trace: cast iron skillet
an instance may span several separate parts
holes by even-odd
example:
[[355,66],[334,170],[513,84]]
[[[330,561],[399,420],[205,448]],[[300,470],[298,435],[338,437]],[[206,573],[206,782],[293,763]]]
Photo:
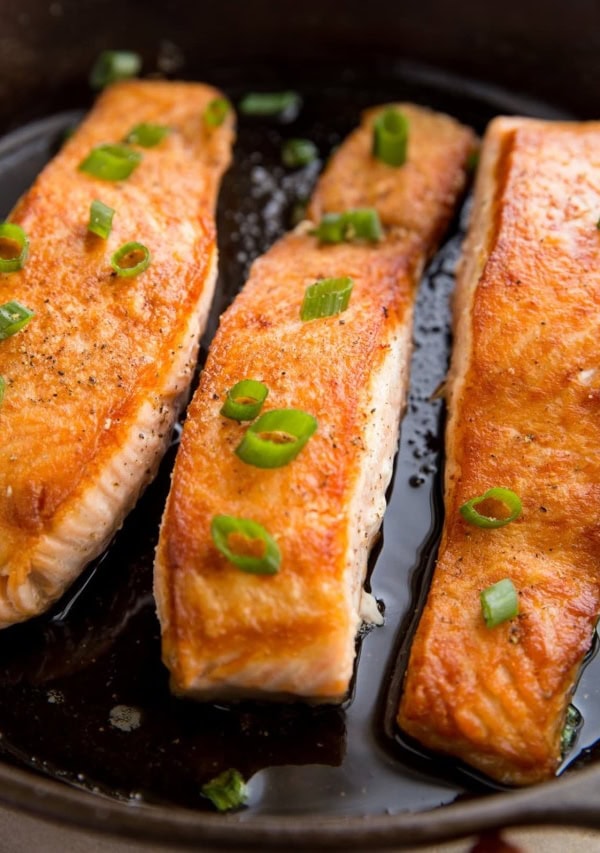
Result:
[[[444,415],[428,396],[444,373],[447,351],[448,293],[462,226],[458,220],[423,283],[417,317],[411,396],[373,589],[386,603],[387,625],[364,639],[353,702],[344,709],[203,708],[170,699],[159,663],[156,623],[149,594],[149,566],[173,453],[109,552],[47,617],[0,635],[2,674],[0,799],[46,817],[104,831],[185,846],[267,848],[384,848],[447,839],[497,826],[549,823],[599,827],[600,775],[595,767],[582,767],[600,735],[597,661],[588,663],[576,699],[585,716],[579,754],[562,779],[527,791],[491,792],[490,785],[467,770],[428,755],[399,737],[391,722],[411,630],[435,552],[439,523],[439,443]],[[481,130],[497,111],[587,117],[598,111],[594,4],[573,3],[564,21],[562,4],[505,4],[496,11],[474,4],[421,3],[398,10],[396,3],[303,3],[301,9],[265,2],[227,3],[191,9],[185,3],[33,2],[9,0],[0,37],[0,121],[4,130],[26,126],[0,144],[0,185],[4,215],[78,114],[60,111],[89,105],[87,74],[91,60],[104,47],[130,47],[143,53],[147,69],[220,84],[234,100],[245,88],[300,88],[305,96],[304,114],[293,128],[242,123],[234,168],[225,182],[219,212],[221,276],[207,341],[220,312],[238,289],[250,261],[288,226],[295,200],[309,192],[316,170],[286,175],[277,164],[278,145],[284,136],[311,134],[323,155],[355,124],[360,107],[394,98],[410,98],[453,113]],[[196,790],[218,765],[239,767],[256,780],[249,810],[225,817],[204,811]],[[127,711],[116,726],[106,725],[108,706]],[[572,60],[568,76],[554,61],[558,49]],[[141,707],[144,723],[135,731],[135,712]],[[340,792],[339,777],[351,786]]]

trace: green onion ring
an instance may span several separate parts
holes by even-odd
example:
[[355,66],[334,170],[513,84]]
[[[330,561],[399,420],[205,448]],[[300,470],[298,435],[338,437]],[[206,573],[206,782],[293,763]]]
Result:
[[106,205],[97,199],[92,202],[90,209],[90,217],[88,226],[88,230],[103,239],[107,239],[111,232],[112,228],[112,221],[115,213],[114,209]]
[[119,181],[128,178],[137,167],[143,158],[141,153],[123,144],[104,144],[95,147],[79,165],[78,170],[96,178],[108,181]]
[[297,117],[302,105],[301,95],[294,91],[284,91],[271,93],[248,93],[239,104],[239,110],[243,115],[252,116],[277,116],[283,121],[291,122]]
[[294,409],[276,409],[263,414],[248,428],[235,452],[240,459],[247,464],[262,468],[275,468],[283,466],[294,460],[317,429],[317,421],[313,416],[303,411]]
[[376,117],[373,127],[373,142],[372,153],[375,158],[391,166],[397,167],[402,165],[406,162],[409,130],[408,118],[395,107],[388,107]]
[[214,99],[209,102],[204,112],[203,116],[205,124],[211,127],[218,127],[222,125],[231,109],[231,106],[229,102],[226,98],[219,97]]
[[319,224],[311,233],[318,238],[321,243],[338,243],[359,240],[374,242],[381,240],[383,233],[381,223],[376,208],[356,208],[340,213],[329,213],[324,215]]
[[239,421],[252,420],[257,417],[268,395],[268,389],[266,385],[256,380],[247,379],[237,383],[228,390],[225,402],[219,413],[225,417]]
[[[522,504],[518,495],[512,490],[501,487],[496,487],[488,490],[480,496],[471,499],[462,505],[459,510],[461,515],[468,523],[481,528],[497,528],[505,526],[519,517],[522,511]],[[504,518],[481,515],[475,508],[479,504],[488,499],[500,502],[508,507],[510,514]]]
[[219,774],[219,775],[202,786],[201,791],[203,795],[210,800],[217,809],[222,812],[241,807],[246,802],[248,795],[247,787],[241,774],[236,769],[229,769]]
[[99,54],[91,70],[89,80],[91,87],[97,90],[117,81],[134,77],[139,73],[142,65],[141,55],[131,51],[106,50]]
[[581,713],[573,704],[569,704],[566,712],[564,725],[561,736],[561,754],[563,758],[573,747],[577,738],[578,731],[582,725],[583,719]]
[[318,157],[318,150],[315,144],[311,140],[298,138],[294,138],[285,141],[282,146],[281,153],[281,158],[284,165],[289,168],[299,168],[307,165],[315,161]]
[[481,608],[486,627],[492,628],[518,615],[519,609],[518,595],[512,580],[505,578],[483,590],[480,594]]
[[[211,536],[216,547],[226,558],[230,562],[243,572],[255,574],[276,574],[279,570],[281,559],[281,554],[277,543],[264,527],[254,520],[226,515],[217,515],[211,521]],[[258,556],[238,552],[231,540],[231,536],[238,536],[242,543],[251,543],[257,541],[262,544],[263,554]]]
[[300,319],[304,322],[325,317],[336,315],[345,311],[348,307],[354,283],[350,277],[321,279],[306,288],[300,312]]
[[4,340],[12,336],[24,328],[30,321],[35,313],[17,301],[14,300],[0,305],[0,340]]
[[5,394],[6,386],[6,381],[4,377],[0,376],[0,404],[3,402]]
[[318,238],[319,242],[327,244],[335,244],[344,242],[346,238],[346,222],[343,214],[335,213],[325,213],[316,228],[309,233]]
[[19,225],[9,222],[4,222],[0,224],[0,241],[5,241],[11,244],[15,244],[18,249],[18,253],[12,257],[5,258],[0,256],[0,273],[8,273],[20,270],[24,265],[27,259],[29,252],[29,241],[24,231]]
[[[136,276],[145,271],[149,266],[151,262],[151,257],[150,252],[147,247],[138,242],[128,242],[120,247],[111,257],[111,265],[116,274],[123,277],[131,277]],[[131,266],[122,266],[121,261],[128,256],[141,254],[141,259],[135,264]]]
[[171,129],[166,126],[158,124],[145,122],[147,123],[141,123],[133,127],[125,137],[124,142],[129,144],[141,146],[147,148],[155,147],[167,137],[171,133]]

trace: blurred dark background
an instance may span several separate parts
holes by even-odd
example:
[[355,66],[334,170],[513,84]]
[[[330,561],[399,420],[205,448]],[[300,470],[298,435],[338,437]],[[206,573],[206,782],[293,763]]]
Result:
[[214,78],[214,66],[247,64],[284,66],[304,63],[326,82],[341,65],[379,67],[403,61],[416,61],[565,106],[585,119],[600,113],[600,5],[594,0],[565,0],[489,2],[482,0],[420,0],[413,2],[374,0],[303,0],[302,4],[269,0],[221,0],[217,2],[166,0],[2,0],[2,25],[0,29],[0,131],[13,127],[12,116],[36,116],[51,108],[83,105],[90,99],[85,81],[92,60],[102,48],[130,48],[143,53],[146,73],[157,70],[170,74],[202,78],[226,86],[226,80]]

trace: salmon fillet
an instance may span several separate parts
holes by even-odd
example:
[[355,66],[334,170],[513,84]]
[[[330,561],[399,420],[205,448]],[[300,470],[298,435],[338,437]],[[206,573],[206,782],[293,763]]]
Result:
[[[386,235],[379,244],[347,243],[320,245],[307,223],[282,239],[254,263],[246,286],[222,318],[184,428],[157,549],[155,591],[162,628],[163,658],[171,672],[172,690],[199,698],[254,696],[303,699],[318,702],[343,700],[353,671],[356,634],[368,604],[363,590],[368,554],[382,520],[407,382],[413,301],[421,270],[449,219],[465,181],[465,164],[475,141],[471,132],[450,118],[410,105],[400,104],[411,125],[407,162],[401,169],[387,166],[371,156],[372,124],[379,110],[371,111],[333,157],[314,194],[309,213],[314,223],[325,213],[361,206],[377,207]],[[294,407],[315,416],[319,427],[297,458],[287,466],[267,471],[244,463],[233,453],[248,426],[219,416],[228,389],[246,377],[264,382],[270,391],[263,410]],[[276,575],[250,575],[239,570],[218,551],[211,538],[210,522],[218,513],[253,519],[265,527],[281,548],[281,569]],[[348,310],[338,315],[302,323],[299,316],[305,288],[319,278],[351,276],[355,282]],[[371,617],[380,618],[371,598]]]
[[[32,616],[51,605],[91,559],[102,551],[153,474],[168,443],[173,422],[187,392],[214,286],[216,255],[213,213],[220,176],[229,163],[233,119],[218,128],[207,128],[201,115],[218,92],[204,85],[137,81],[117,84],[102,95],[92,112],[15,208],[10,220],[23,227],[30,241],[30,255],[22,271],[0,275],[0,304],[16,299],[36,314],[23,330],[0,343],[0,374],[7,384],[0,419],[0,628]],[[142,149],[143,161],[129,178],[112,184],[78,171],[79,164],[97,144],[122,141],[132,127],[144,121],[169,126],[171,134],[154,148]],[[152,253],[150,268],[136,277],[116,277],[109,260],[118,247],[129,241],[141,241]],[[115,209],[112,232],[106,241],[87,232],[90,204],[96,198]]]
[[[600,236],[596,226],[600,210],[600,123],[576,124],[499,117],[488,127],[473,213],[458,279],[454,310],[455,344],[448,384],[449,417],[446,440],[445,525],[430,593],[412,647],[398,717],[399,726],[428,747],[457,756],[502,783],[522,785],[552,777],[561,759],[561,737],[566,711],[600,611],[600,456],[600,342]],[[522,517],[498,529],[482,529],[464,522],[458,511],[463,503],[497,485],[517,492],[523,504]],[[508,576],[518,591],[520,615],[489,630],[484,624],[479,601],[480,591]]]

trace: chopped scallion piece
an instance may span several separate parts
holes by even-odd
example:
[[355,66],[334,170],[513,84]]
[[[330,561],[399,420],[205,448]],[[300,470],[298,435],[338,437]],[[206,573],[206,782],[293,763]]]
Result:
[[0,376],[0,404],[2,403],[5,395],[6,383],[4,377]]
[[477,170],[479,163],[480,155],[479,150],[475,150],[470,152],[467,158],[466,165],[466,171],[471,174]]
[[142,160],[142,154],[123,144],[104,144],[95,147],[79,165],[78,170],[100,179],[110,181],[118,181],[128,178]]
[[117,81],[134,77],[140,72],[142,64],[141,55],[131,51],[120,51],[106,50],[99,55],[91,70],[89,80],[91,87],[97,90]]
[[306,288],[300,314],[301,321],[306,321],[336,315],[346,310],[349,304],[350,298],[354,283],[350,277],[321,279]]
[[327,243],[331,244],[344,242],[345,238],[345,222],[343,214],[331,213],[327,213],[323,215],[319,224],[311,233],[318,238],[321,243]]
[[23,267],[27,259],[29,252],[29,241],[24,231],[19,225],[9,222],[4,222],[0,224],[0,273],[6,273],[18,271]]
[[268,394],[268,389],[266,385],[259,381],[248,379],[236,383],[227,393],[227,398],[219,413],[228,418],[240,421],[253,420],[259,413]]
[[230,562],[243,572],[254,574],[274,574],[278,572],[281,561],[281,554],[277,543],[264,527],[254,520],[224,515],[217,515],[211,521],[211,536],[216,547]]
[[582,715],[579,711],[573,704],[569,704],[567,708],[564,727],[561,736],[561,754],[563,758],[573,747],[575,743],[579,729],[583,721]]
[[14,335],[26,326],[34,315],[34,312],[24,306],[16,300],[0,305],[0,340],[4,340]]
[[124,142],[129,144],[138,145],[147,148],[155,147],[169,135],[171,131],[169,127],[158,124],[145,122],[134,126],[126,136]]
[[149,250],[142,244],[138,242],[128,242],[120,247],[111,257],[111,265],[113,269],[119,276],[126,277],[132,277],[138,275],[147,269],[151,262],[151,256]]
[[391,166],[401,166],[406,162],[409,126],[407,117],[395,107],[388,107],[376,118],[373,127],[373,146],[372,153],[375,158]]
[[308,206],[308,200],[304,198],[299,198],[294,203],[290,212],[290,223],[293,228],[301,222],[305,220]]
[[115,211],[110,207],[106,205],[102,202],[96,199],[92,203],[90,207],[90,218],[88,226],[89,231],[106,240],[112,231],[112,222]]
[[492,628],[503,622],[511,619],[518,615],[519,609],[518,595],[513,583],[510,579],[506,578],[481,591],[480,597],[482,613],[487,627]]
[[281,151],[281,158],[284,165],[290,168],[297,168],[305,166],[312,162],[318,158],[318,150],[315,144],[311,140],[296,138],[287,140],[283,143]]
[[219,811],[225,811],[240,807],[245,803],[248,795],[246,786],[242,776],[236,769],[230,769],[223,772],[209,782],[202,786],[202,794],[209,799]]
[[231,106],[228,100],[224,98],[215,98],[208,103],[203,116],[206,124],[211,127],[217,127],[222,125],[230,110]]
[[235,452],[240,459],[246,463],[261,468],[275,468],[284,466],[295,459],[317,428],[317,420],[311,415],[297,409],[276,409],[261,415],[247,430]]
[[[522,511],[522,504],[518,495],[510,489],[499,487],[488,489],[483,495],[470,499],[459,508],[462,516],[468,523],[481,528],[498,528],[506,525],[518,518]],[[489,514],[482,514],[474,508],[485,502]],[[509,510],[509,514],[497,515],[495,510],[498,505]]]
[[377,209],[372,208],[355,208],[342,213],[329,213],[324,215],[316,229],[312,233],[323,243],[337,243],[346,241],[363,240],[373,242],[381,240],[383,233]]
[[239,104],[239,109],[242,114],[249,116],[278,116],[281,120],[289,122],[296,118],[300,110],[302,103],[301,97],[296,91],[286,91],[275,93],[248,93]]

